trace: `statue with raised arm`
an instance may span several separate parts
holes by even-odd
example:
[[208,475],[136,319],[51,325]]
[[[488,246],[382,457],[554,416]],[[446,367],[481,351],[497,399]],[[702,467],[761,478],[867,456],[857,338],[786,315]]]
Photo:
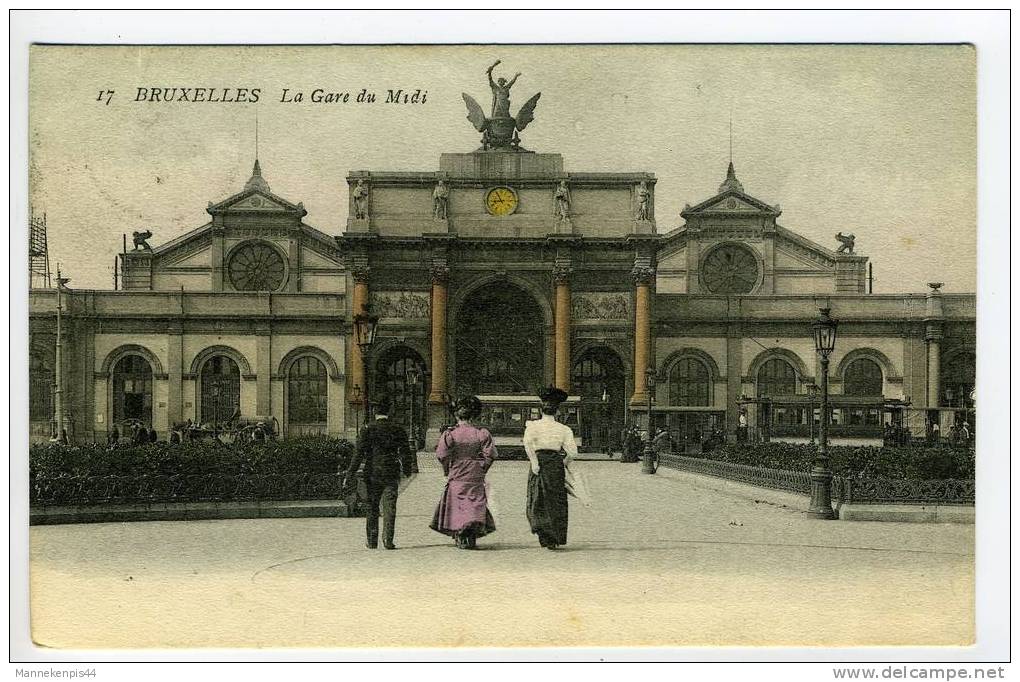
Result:
[[494,80],[492,76],[493,69],[501,63],[498,59],[486,71],[492,95],[491,117],[486,117],[482,108],[474,98],[464,92],[462,95],[468,110],[468,119],[479,132],[483,133],[482,150],[506,150],[521,151],[518,131],[522,131],[534,118],[533,112],[541,93],[537,93],[524,104],[515,118],[510,115],[510,90],[521,74],[517,73],[510,81],[500,77]]
[[495,82],[492,77],[492,70],[502,62],[498,59],[486,71],[493,98],[492,102],[491,115],[492,118],[510,118],[510,90],[520,75],[519,71],[508,83],[505,78],[499,77]]
[[143,231],[133,231],[133,242],[134,250],[151,250],[151,248],[147,241],[152,237],[152,230],[145,230]]

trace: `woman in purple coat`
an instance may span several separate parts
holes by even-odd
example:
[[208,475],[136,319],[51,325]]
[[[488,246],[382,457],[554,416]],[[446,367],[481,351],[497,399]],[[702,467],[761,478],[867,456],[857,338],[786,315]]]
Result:
[[481,414],[481,403],[476,396],[468,396],[458,401],[456,407],[457,425],[444,432],[440,437],[436,453],[447,477],[447,484],[430,526],[433,530],[454,537],[460,549],[475,549],[476,539],[495,531],[494,520],[487,507],[487,499],[485,487],[485,474],[498,454],[490,434],[486,429],[475,426],[470,422]]

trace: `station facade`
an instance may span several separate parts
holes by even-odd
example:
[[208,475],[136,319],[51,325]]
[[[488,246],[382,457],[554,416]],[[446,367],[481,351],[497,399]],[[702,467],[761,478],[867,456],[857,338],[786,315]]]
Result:
[[[810,326],[823,306],[841,323],[830,372],[834,436],[876,438],[890,420],[902,420],[917,434],[939,420],[945,433],[952,422],[967,419],[974,428],[975,296],[939,290],[899,294],[868,294],[867,257],[828,249],[781,225],[782,211],[745,191],[731,163],[717,192],[681,212],[682,225],[666,232],[656,229],[654,174],[569,172],[562,156],[512,149],[443,154],[434,169],[418,172],[352,171],[348,176],[348,221],[341,235],[329,235],[307,225],[303,206],[273,193],[258,161],[242,191],[208,206],[209,222],[167,243],[122,253],[119,290],[66,290],[62,296],[63,401],[66,429],[73,440],[104,440],[112,426],[132,420],[151,424],[164,438],[175,423],[275,418],[284,437],[315,433],[353,437],[362,418],[364,395],[394,397],[396,414],[427,445],[448,418],[448,400],[467,393],[490,397],[489,422],[519,422],[530,415],[500,406],[509,398],[532,396],[541,385],[556,384],[580,399],[574,407],[585,448],[604,449],[618,440],[620,430],[652,401],[656,420],[688,442],[718,431],[733,439],[742,421],[763,437],[808,437],[818,423],[814,387],[821,381]],[[53,290],[30,291],[30,417],[34,440],[52,434],[57,293]],[[365,358],[353,340],[352,317],[367,305],[380,319],[378,339]],[[650,389],[646,368],[656,369]]]

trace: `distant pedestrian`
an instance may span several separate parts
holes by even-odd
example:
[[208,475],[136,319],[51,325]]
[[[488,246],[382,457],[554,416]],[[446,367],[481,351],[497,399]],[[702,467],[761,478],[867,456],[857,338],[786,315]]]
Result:
[[120,432],[116,425],[114,425],[108,435],[108,445],[116,445],[120,439]]
[[154,443],[158,442],[158,434],[154,427],[150,427],[148,434],[148,443]]
[[171,432],[169,438],[169,443],[172,445],[177,445],[181,444],[181,436],[179,431],[175,430]]
[[368,500],[368,507],[366,515],[366,546],[372,550],[378,546],[380,507],[383,515],[383,546],[389,550],[396,549],[394,542],[397,498],[400,480],[417,472],[417,464],[410,450],[406,430],[398,424],[388,421],[392,402],[385,396],[376,403],[376,420],[362,429],[356,452],[348,467],[342,486],[345,490],[356,484],[356,476],[363,463]]
[[960,437],[963,445],[969,445],[971,435],[968,422],[964,421],[961,427],[960,432]]
[[661,456],[671,454],[672,450],[672,444],[670,435],[666,429],[659,428],[653,440],[653,448],[657,455]]

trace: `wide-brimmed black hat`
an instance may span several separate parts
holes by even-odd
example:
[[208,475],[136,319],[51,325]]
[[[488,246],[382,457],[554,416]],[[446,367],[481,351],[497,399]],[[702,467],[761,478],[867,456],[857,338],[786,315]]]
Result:
[[568,397],[567,392],[557,387],[549,386],[541,391],[538,396],[543,403],[548,403],[558,405],[565,401]]

